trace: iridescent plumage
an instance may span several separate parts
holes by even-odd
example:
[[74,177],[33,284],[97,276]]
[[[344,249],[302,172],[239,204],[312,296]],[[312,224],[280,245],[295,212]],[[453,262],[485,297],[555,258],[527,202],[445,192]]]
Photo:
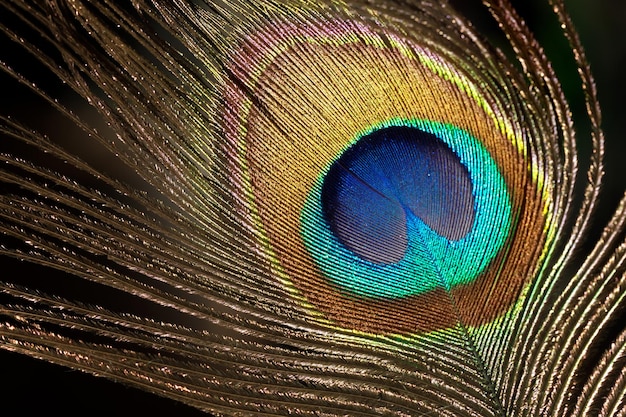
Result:
[[[7,56],[0,67],[85,132],[85,138],[130,167],[128,177],[94,161],[83,162],[75,152],[3,115],[0,130],[8,143],[1,156],[3,254],[70,273],[61,286],[15,275],[0,281],[3,296],[0,347],[110,378],[219,415],[277,414],[490,416],[624,414],[623,327],[614,325],[624,310],[625,211],[623,201],[589,253],[581,256],[602,179],[603,138],[595,89],[581,46],[560,1],[552,2],[576,60],[586,101],[592,151],[585,173],[578,173],[575,124],[556,75],[530,32],[507,1],[484,1],[509,41],[517,63],[487,43],[465,17],[445,3],[348,1],[170,2],[136,0],[132,4],[10,1],[0,7],[9,19],[1,32],[33,54],[63,84],[32,85],[29,79],[40,77]],[[91,103],[99,115],[83,114],[76,97]],[[84,294],[66,286],[85,286]]]

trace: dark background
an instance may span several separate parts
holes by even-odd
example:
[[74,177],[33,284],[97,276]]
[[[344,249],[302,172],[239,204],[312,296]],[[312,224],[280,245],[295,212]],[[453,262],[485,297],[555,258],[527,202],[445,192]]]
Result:
[[[49,414],[67,416],[78,416],[94,414],[107,414],[119,416],[149,415],[194,416],[202,413],[185,405],[82,373],[13,353],[0,350],[0,414],[6,416]],[[607,218],[614,209],[626,185],[626,179],[623,159],[626,155],[626,141],[621,140],[626,123],[623,103],[626,92],[625,68],[626,64],[626,4],[609,0],[570,0],[567,4],[585,47],[597,84],[604,117],[604,126],[607,138],[607,151],[606,164],[607,180],[604,187],[602,209],[597,215],[600,220]],[[514,2],[544,46],[563,82],[566,93],[573,104],[573,110],[577,120],[584,120],[585,115],[576,72],[572,65],[571,54],[563,40],[558,25],[545,1],[534,0]],[[481,19],[484,15],[472,1],[459,1],[460,7],[467,9],[467,13]],[[4,274],[13,263],[0,263]],[[1,101],[13,99],[0,92]],[[488,33],[492,28],[487,25],[485,29]],[[580,145],[583,153],[587,147]]]

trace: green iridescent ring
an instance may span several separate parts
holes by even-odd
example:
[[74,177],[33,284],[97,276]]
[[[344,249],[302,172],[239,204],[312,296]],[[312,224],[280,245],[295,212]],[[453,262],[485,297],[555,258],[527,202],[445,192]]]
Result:
[[[358,136],[346,150],[322,172],[308,196],[301,212],[301,235],[306,248],[325,277],[334,284],[350,294],[371,299],[390,298],[395,299],[422,294],[438,288],[449,290],[454,287],[472,283],[490,263],[506,241],[510,229],[511,205],[505,182],[492,158],[482,144],[467,132],[452,125],[416,119],[406,120],[397,119],[375,126]],[[393,197],[379,199],[384,202],[378,207],[372,202],[355,199],[341,203],[342,213],[366,212],[363,217],[370,217],[372,222],[381,222],[380,215],[387,203],[402,206],[405,213],[407,245],[403,255],[397,262],[375,262],[363,256],[356,247],[351,248],[345,239],[338,237],[324,208],[323,190],[333,166],[351,149],[374,134],[390,127],[404,127],[435,136],[440,142],[439,150],[429,150],[430,155],[421,155],[429,164],[429,169],[438,169],[446,176],[449,163],[441,163],[442,158],[435,154],[447,149],[452,151],[462,166],[466,168],[472,186],[471,193],[473,198],[472,211],[473,221],[467,233],[455,240],[445,235],[407,208],[406,202]],[[355,169],[359,171],[359,176],[368,175],[367,170],[381,171],[380,164],[393,164],[393,161],[375,161],[375,153],[360,158]],[[400,139],[386,135],[382,147]],[[373,199],[382,194],[375,189],[371,195]],[[354,204],[355,208],[343,209],[346,204]],[[395,181],[381,178],[380,184]],[[453,213],[453,217],[467,216],[463,213]],[[451,190],[441,189],[437,193],[446,193]],[[369,184],[363,188],[380,188]],[[431,197],[422,192],[421,197]],[[370,239],[376,235],[368,234]],[[436,210],[436,205],[429,208]]]

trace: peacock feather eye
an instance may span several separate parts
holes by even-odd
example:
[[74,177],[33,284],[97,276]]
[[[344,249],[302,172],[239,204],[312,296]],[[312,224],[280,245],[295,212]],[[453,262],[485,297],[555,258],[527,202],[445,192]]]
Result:
[[315,184],[305,202],[300,220],[301,235],[305,246],[323,276],[350,294],[373,299],[400,299],[427,293],[439,288],[448,291],[458,286],[473,283],[502,247],[509,231],[510,205],[505,184],[494,162],[477,140],[464,132],[449,126],[411,120],[404,125],[398,120],[398,126],[389,126],[364,135],[332,163]]
[[[310,309],[310,315],[332,326],[375,334],[414,334],[452,327],[460,320],[472,326],[483,325],[513,308],[525,283],[525,272],[537,264],[537,257],[528,250],[529,242],[546,241],[550,222],[542,208],[549,206],[549,196],[538,191],[538,167],[527,160],[528,145],[521,126],[480,88],[487,82],[417,39],[376,28],[364,21],[287,22],[244,39],[232,56],[232,72],[242,79],[227,85],[225,130],[233,147],[239,149],[240,162],[233,169],[250,199],[238,209],[256,219],[259,237],[292,294]],[[518,229],[526,224],[546,224],[531,231]],[[522,201],[531,191],[536,197]]]

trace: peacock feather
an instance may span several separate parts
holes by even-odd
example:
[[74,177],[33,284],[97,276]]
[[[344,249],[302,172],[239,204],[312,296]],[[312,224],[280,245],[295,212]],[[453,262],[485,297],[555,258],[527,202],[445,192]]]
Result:
[[[4,101],[0,122],[2,142],[0,250],[7,266],[0,281],[0,347],[167,397],[216,415],[626,416],[625,334],[623,321],[626,298],[625,198],[600,232],[595,232],[605,149],[596,90],[583,49],[561,0],[550,1],[579,75],[586,120],[575,120],[562,86],[539,43],[507,0],[487,0],[473,5],[413,0],[355,0],[169,1],[7,0],[0,4]],[[14,107],[22,94],[33,114],[44,108],[55,116],[15,116]],[[482,31],[498,25],[504,36],[492,44]],[[484,25],[466,15],[490,12],[492,21]]]

